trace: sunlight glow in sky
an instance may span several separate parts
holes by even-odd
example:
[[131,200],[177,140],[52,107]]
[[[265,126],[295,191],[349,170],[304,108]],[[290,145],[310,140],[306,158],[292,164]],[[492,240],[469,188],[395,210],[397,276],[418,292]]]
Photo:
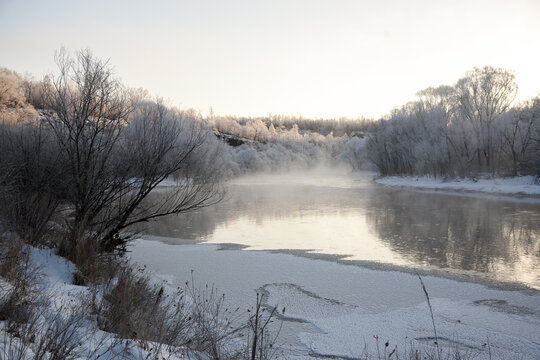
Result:
[[414,98],[416,92],[426,87],[453,83],[469,69],[491,65],[516,71],[520,100],[540,94],[540,0],[403,1],[397,0],[340,1],[323,0],[140,1],[0,0],[0,66],[40,77],[55,70],[54,52],[63,46],[71,50],[90,48],[99,58],[109,58],[117,74],[129,87],[142,87],[176,105],[198,109],[205,115],[211,106],[216,114],[256,115],[281,114],[320,117],[378,117]]

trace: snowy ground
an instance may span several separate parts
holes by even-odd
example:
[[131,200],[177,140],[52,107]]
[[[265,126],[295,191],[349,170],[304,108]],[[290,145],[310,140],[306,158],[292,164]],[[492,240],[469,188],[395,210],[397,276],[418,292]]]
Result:
[[[213,284],[225,293],[228,305],[246,309],[254,303],[256,290],[266,295],[265,304],[285,309],[282,342],[285,346],[285,358],[305,359],[315,357],[324,357],[354,359],[365,358],[366,352],[376,353],[376,335],[381,349],[388,341],[388,353],[396,347],[401,351],[414,347],[433,348],[433,329],[428,307],[417,276],[395,271],[380,271],[330,262],[262,251],[220,250],[219,245],[171,245],[149,240],[137,240],[131,250],[131,259],[151,270],[156,280],[173,287],[183,285],[186,280],[191,280],[191,269],[198,285]],[[540,297],[537,292],[498,290],[479,284],[427,276],[423,278],[430,295],[440,344],[446,348],[458,347],[478,359],[540,359]],[[36,285],[43,291],[46,306],[40,316],[46,321],[51,317],[56,321],[68,318],[90,294],[88,288],[71,284],[74,266],[51,251],[31,248],[31,265],[40,272]],[[125,343],[118,343],[114,336],[98,330],[91,316],[84,316],[76,325],[80,347],[77,358],[96,357],[95,346],[110,350],[99,359],[114,359],[124,351]],[[17,339],[0,332],[0,355],[6,346],[13,346]],[[145,358],[145,351],[133,343],[128,358]],[[31,345],[23,358],[31,358],[33,354]]]
[[[192,269],[199,284],[214,284],[226,294],[226,299],[232,305],[246,308],[254,302],[256,290],[267,294],[266,303],[271,306],[285,307],[284,342],[290,345],[294,354],[301,357],[317,356],[352,359],[361,358],[367,352],[376,353],[376,335],[384,351],[384,343],[389,341],[388,352],[397,347],[401,352],[412,347],[433,347],[433,328],[426,300],[417,277],[413,275],[394,271],[379,271],[325,261],[301,258],[286,254],[275,254],[263,251],[219,250],[219,245],[170,245],[155,241],[139,240],[133,244],[131,259],[150,269],[156,277],[174,286],[191,279]],[[532,292],[499,290],[479,284],[427,276],[423,278],[431,299],[440,344],[448,349],[456,346],[473,354],[475,359],[540,359],[540,295]]]
[[[72,263],[54,254],[54,250],[29,247],[25,250],[30,252],[29,271],[33,274],[31,278],[38,307],[35,315],[28,322],[34,326],[28,339],[23,331],[14,337],[7,329],[7,321],[0,321],[0,359],[43,359],[64,358],[60,355],[51,353],[51,346],[44,345],[50,343],[56,346],[73,349],[69,357],[71,359],[98,359],[102,360],[125,359],[149,359],[158,353],[160,359],[208,359],[203,354],[188,352],[183,349],[160,346],[159,350],[149,351],[158,348],[151,342],[144,343],[131,340],[119,339],[113,334],[102,331],[96,326],[95,315],[91,315],[85,305],[93,295],[89,288],[72,284],[73,275],[76,269]],[[0,301],[4,300],[6,292],[10,290],[9,284],[0,277]]]
[[383,185],[395,187],[407,187],[423,189],[435,189],[459,191],[469,191],[490,193],[497,194],[526,195],[540,195],[540,185],[535,184],[535,176],[525,176],[510,178],[498,178],[490,179],[486,178],[472,179],[468,178],[464,179],[455,179],[447,181],[440,178],[436,178],[425,176],[418,177],[416,176],[387,176],[375,180],[376,183]]

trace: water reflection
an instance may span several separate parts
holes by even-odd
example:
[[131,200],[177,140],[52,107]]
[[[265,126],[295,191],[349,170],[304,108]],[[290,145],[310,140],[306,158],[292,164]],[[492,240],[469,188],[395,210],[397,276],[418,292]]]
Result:
[[184,215],[168,217],[149,225],[143,232],[153,235],[217,243],[240,243],[255,249],[304,249],[327,254],[347,255],[351,259],[373,261],[415,267],[433,267],[476,273],[498,280],[518,281],[540,289],[540,203],[471,197],[390,189],[371,183],[369,178],[329,177],[325,175],[319,177],[269,178],[244,180],[231,185],[227,200],[215,206]]
[[494,277],[502,280],[519,281],[540,287],[540,277],[538,265],[540,265],[540,214],[538,204],[458,196],[391,190],[393,191],[378,191],[377,195],[370,197],[369,205],[370,211],[365,214],[371,229],[396,252],[406,253],[418,264],[427,264],[442,268],[465,270],[486,273],[493,273]]

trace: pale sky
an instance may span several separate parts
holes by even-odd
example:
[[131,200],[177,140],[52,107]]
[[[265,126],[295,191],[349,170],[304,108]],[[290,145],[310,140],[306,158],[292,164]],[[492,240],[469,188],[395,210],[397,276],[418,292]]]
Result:
[[378,117],[414,98],[414,94],[425,87],[455,83],[467,70],[488,65],[515,70],[521,99],[540,94],[540,0],[441,1],[429,0],[374,0],[370,1],[322,0],[169,1],[59,0],[0,0],[0,65],[22,73],[28,72],[39,78],[55,70],[54,54],[62,45],[71,51],[89,47],[99,58],[109,59],[119,77],[130,87],[142,87],[182,108],[192,107],[205,114],[211,106],[216,114],[255,115],[281,114],[317,117]]

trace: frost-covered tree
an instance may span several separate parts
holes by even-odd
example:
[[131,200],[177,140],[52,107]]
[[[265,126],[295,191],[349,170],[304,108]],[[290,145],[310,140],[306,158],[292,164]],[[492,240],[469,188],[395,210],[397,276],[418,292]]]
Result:
[[517,85],[515,81],[515,75],[508,70],[487,66],[481,69],[476,68],[468,72],[464,77],[459,80],[455,86],[455,94],[458,113],[471,123],[476,137],[476,155],[479,166],[485,165],[486,170],[494,172],[494,123],[509,109],[517,94]]
[[19,75],[14,72],[7,69],[0,68],[0,109],[5,108],[21,108],[26,106],[26,100],[24,95],[24,91],[22,85],[22,80]]
[[535,149],[535,141],[537,142],[536,134],[540,125],[540,97],[513,108],[502,118],[497,129],[500,136],[500,147],[502,158],[508,165],[509,174],[515,176],[522,172],[527,172],[534,171],[536,158],[539,154],[538,149]]
[[417,93],[417,100],[409,103],[393,111],[383,120],[379,121],[370,134],[366,146],[370,158],[382,174],[428,174],[436,176],[463,176],[486,172],[503,175],[533,173],[538,174],[533,159],[538,158],[540,154],[535,146],[535,135],[538,128],[537,100],[511,108],[517,89],[513,74],[507,70],[484,67],[469,72],[453,86],[441,86],[434,88],[428,88]]

